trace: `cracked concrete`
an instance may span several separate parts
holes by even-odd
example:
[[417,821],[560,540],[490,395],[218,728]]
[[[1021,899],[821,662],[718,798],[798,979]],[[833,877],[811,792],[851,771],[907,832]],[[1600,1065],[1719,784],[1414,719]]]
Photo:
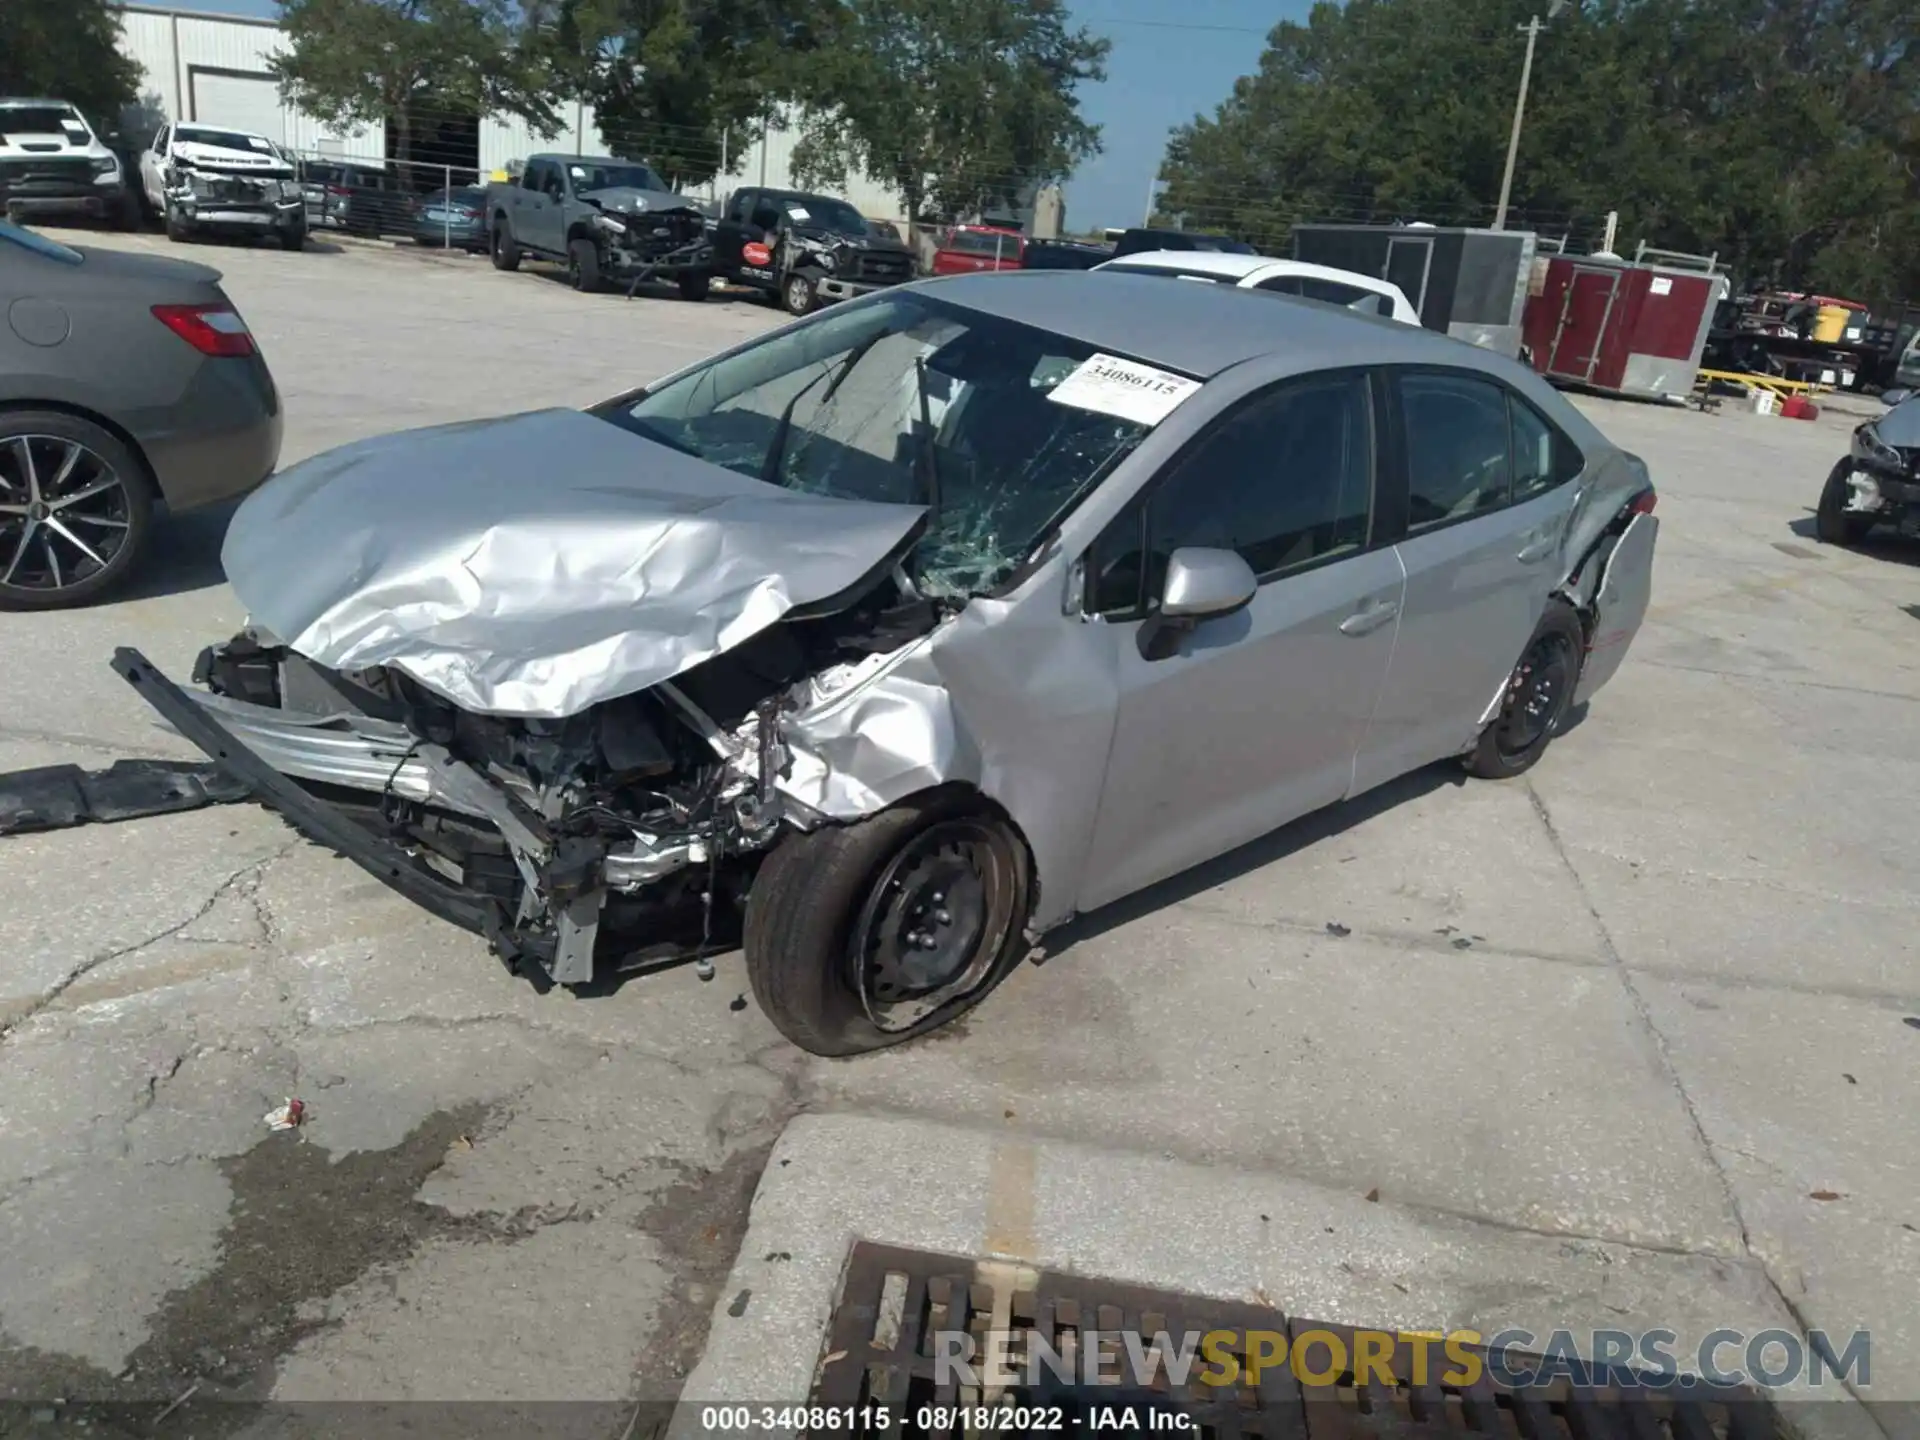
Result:
[[[1707,1325],[1755,1317],[1873,1335],[1875,1395],[1920,1400],[1920,1129],[1920,1034],[1911,802],[1920,774],[1917,556],[1822,550],[1803,531],[1844,428],[1593,402],[1601,424],[1653,466],[1664,521],[1653,615],[1620,675],[1523,784],[1465,785],[1443,767],[1402,780],[1064,930],[971,1021],[913,1048],[843,1064],[806,1062],[749,1006],[738,956],[708,986],[677,970],[590,1000],[533,994],[461,935],[247,806],[0,842],[6,966],[0,977],[0,1397],[174,1400],[196,1384],[195,1433],[220,1433],[213,1397],[592,1399],[671,1396],[741,1287],[755,1292],[743,1324],[781,1316],[804,1352],[820,1293],[781,1311],[780,1267],[737,1252],[765,1155],[796,1112],[884,1114],[766,1202],[799,1272],[830,1274],[851,1225],[900,1242],[937,1232],[981,1182],[964,1157],[1032,1147],[1034,1242],[1077,1265],[1237,1294],[1255,1288],[1364,1323],[1569,1323],[1620,1313]],[[596,399],[775,321],[749,306],[666,307],[638,340],[631,308],[521,277],[370,252],[285,256],[231,250],[220,259],[289,397],[288,458],[391,426]],[[175,670],[242,619],[217,575],[218,521],[187,516],[132,596],[73,614],[0,615],[0,668],[62,678],[18,700],[0,731],[0,767],[186,753],[104,666],[114,644],[133,643]],[[403,323],[454,328],[432,369],[396,358],[339,318],[372,304]],[[1294,1205],[1298,1244],[1256,1243],[1216,1201],[1226,1192]],[[548,348],[538,373],[487,363],[502,314]],[[1375,1191],[1333,1255],[1301,1218]],[[310,1107],[301,1131],[269,1135],[261,1117],[292,1094]],[[1176,1233],[1213,1247],[1161,1267]],[[1071,1176],[1123,1175],[1128,1203]]]

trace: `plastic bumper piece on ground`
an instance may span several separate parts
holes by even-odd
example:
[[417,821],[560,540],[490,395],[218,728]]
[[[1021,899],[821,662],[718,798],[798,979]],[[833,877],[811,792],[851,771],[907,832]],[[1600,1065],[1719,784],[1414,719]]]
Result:
[[446,921],[485,936],[511,972],[542,990],[551,987],[539,958],[515,942],[495,901],[422,868],[403,848],[373,834],[276,771],[175,685],[137,650],[123,646],[115,650],[112,666],[172,728],[206,753],[237,782],[249,786],[256,800],[281,814],[296,830],[348,858],[388,887]]

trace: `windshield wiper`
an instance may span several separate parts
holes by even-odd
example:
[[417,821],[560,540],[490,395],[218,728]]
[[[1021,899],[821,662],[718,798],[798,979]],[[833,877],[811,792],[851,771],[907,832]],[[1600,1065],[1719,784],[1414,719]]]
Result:
[[832,382],[821,398],[822,407],[826,405],[865,355],[880,340],[892,331],[882,329],[854,346],[841,362],[838,370],[826,369],[802,386],[783,408],[760,475],[762,482],[777,484],[794,413],[800,400],[825,378],[832,376]]

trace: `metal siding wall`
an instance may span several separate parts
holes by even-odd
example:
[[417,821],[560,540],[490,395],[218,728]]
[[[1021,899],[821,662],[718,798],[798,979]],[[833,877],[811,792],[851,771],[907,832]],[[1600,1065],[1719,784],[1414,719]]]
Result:
[[[771,188],[813,188],[799,185],[793,177],[792,157],[801,135],[791,122],[788,129],[772,129],[763,136],[759,133],[734,134],[729,145],[729,170],[714,181],[715,198],[723,197],[735,188],[764,185]],[[851,174],[839,193],[869,218],[899,222],[906,220],[903,199],[890,186],[860,174]]]
[[121,51],[143,68],[145,75],[139,88],[141,100],[151,100],[165,116],[171,117],[179,111],[177,68],[173,57],[170,17],[147,12],[127,11],[122,13]]
[[[265,76],[268,60],[282,45],[278,25],[184,13],[127,9],[122,11],[122,51],[142,65],[148,78],[141,95],[156,95],[168,119],[197,120],[210,124],[241,123],[244,117],[199,112],[193,101],[192,69],[205,68]],[[280,133],[269,136],[298,151],[380,160],[386,156],[384,126],[331,127],[283,104]]]

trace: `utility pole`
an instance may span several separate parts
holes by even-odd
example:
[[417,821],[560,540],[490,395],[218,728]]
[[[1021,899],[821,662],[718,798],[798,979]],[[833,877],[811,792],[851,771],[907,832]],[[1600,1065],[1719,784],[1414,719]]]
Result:
[[1142,223],[1143,228],[1151,226],[1157,188],[1161,182],[1157,172],[1150,180],[1148,188]]
[[[1498,203],[1492,229],[1504,230],[1522,123],[1537,39],[1545,21],[1537,14],[1526,24],[1515,28],[1528,36]],[[1552,20],[1565,6],[1567,0],[1553,0],[1545,20]]]

